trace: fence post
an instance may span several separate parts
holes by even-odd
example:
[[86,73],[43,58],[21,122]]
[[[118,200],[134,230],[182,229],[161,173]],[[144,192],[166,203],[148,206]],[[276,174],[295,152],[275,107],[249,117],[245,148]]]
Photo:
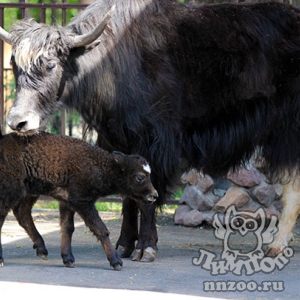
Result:
[[[4,71],[3,73],[4,67],[4,43],[0,38],[0,70],[3,70],[1,71],[0,72],[0,128],[2,131],[2,133],[5,133],[5,128],[4,123],[5,125],[4,118],[5,120],[4,113]],[[4,9],[2,8],[0,8],[0,25],[3,29],[4,27]]]

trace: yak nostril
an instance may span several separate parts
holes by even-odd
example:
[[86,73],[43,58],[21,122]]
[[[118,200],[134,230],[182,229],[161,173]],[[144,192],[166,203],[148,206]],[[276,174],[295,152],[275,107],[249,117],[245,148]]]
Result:
[[151,195],[151,196],[153,200],[152,199],[153,202],[157,200],[158,196],[158,193],[156,191],[152,194]]
[[16,127],[17,130],[20,131],[25,127],[26,123],[26,121],[22,122],[20,122]]

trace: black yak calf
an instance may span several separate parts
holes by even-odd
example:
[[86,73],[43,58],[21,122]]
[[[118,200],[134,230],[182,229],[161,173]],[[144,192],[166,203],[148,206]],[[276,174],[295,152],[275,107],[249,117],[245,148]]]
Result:
[[[73,217],[75,212],[79,214],[100,242],[112,267],[116,270],[120,270],[123,262],[119,257],[109,238],[109,232],[99,216],[94,204],[98,198],[112,194],[120,194],[131,197],[138,201],[151,204],[158,196],[157,192],[152,185],[150,178],[150,168],[147,162],[143,157],[136,155],[125,155],[120,152],[110,153],[78,139],[62,136],[43,133],[31,136],[23,137],[13,133],[0,137],[0,232],[8,212],[12,209],[19,223],[26,231],[32,240],[38,256],[46,258],[48,254],[43,239],[34,226],[31,214],[31,208],[38,198],[40,194],[47,195],[57,198],[60,202],[60,212],[62,236],[61,245],[61,253],[64,264],[70,267],[74,266],[74,258],[71,247],[71,240],[74,229]],[[0,233],[0,266],[3,266],[3,259]]]

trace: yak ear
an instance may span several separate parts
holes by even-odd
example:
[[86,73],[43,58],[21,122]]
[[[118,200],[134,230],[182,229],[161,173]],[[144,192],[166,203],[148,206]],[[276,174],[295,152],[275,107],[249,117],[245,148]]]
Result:
[[125,155],[121,152],[117,151],[113,151],[112,154],[115,162],[119,163],[123,163],[124,161]]

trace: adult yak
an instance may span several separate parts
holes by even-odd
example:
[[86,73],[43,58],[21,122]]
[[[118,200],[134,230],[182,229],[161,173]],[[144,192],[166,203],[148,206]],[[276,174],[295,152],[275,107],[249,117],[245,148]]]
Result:
[[[276,239],[270,247],[269,255],[275,255],[284,249],[291,237],[294,224],[300,208],[299,188],[300,126],[300,10],[293,6],[276,3],[245,4],[184,5],[172,0],[100,0],[82,12],[66,27],[49,26],[29,20],[17,22],[9,33],[2,31],[2,38],[13,45],[12,63],[17,85],[16,99],[7,117],[7,122],[10,127],[21,134],[34,134],[43,128],[49,116],[61,105],[77,109],[87,123],[97,131],[99,145],[108,150],[118,150],[128,153],[140,153],[151,162],[153,183],[159,194],[158,206],[163,204],[174,181],[176,170],[182,158],[188,162],[188,167],[195,167],[211,174],[220,174],[248,160],[258,146],[274,179],[285,177],[284,196],[285,207],[279,224],[280,230]],[[154,261],[157,250],[157,234],[155,222],[155,205],[139,205],[131,199],[123,199],[123,224],[117,246],[122,246],[122,257],[133,255],[133,260]],[[115,3],[117,9],[100,37],[96,26]],[[141,213],[140,228],[138,232],[138,209]]]

